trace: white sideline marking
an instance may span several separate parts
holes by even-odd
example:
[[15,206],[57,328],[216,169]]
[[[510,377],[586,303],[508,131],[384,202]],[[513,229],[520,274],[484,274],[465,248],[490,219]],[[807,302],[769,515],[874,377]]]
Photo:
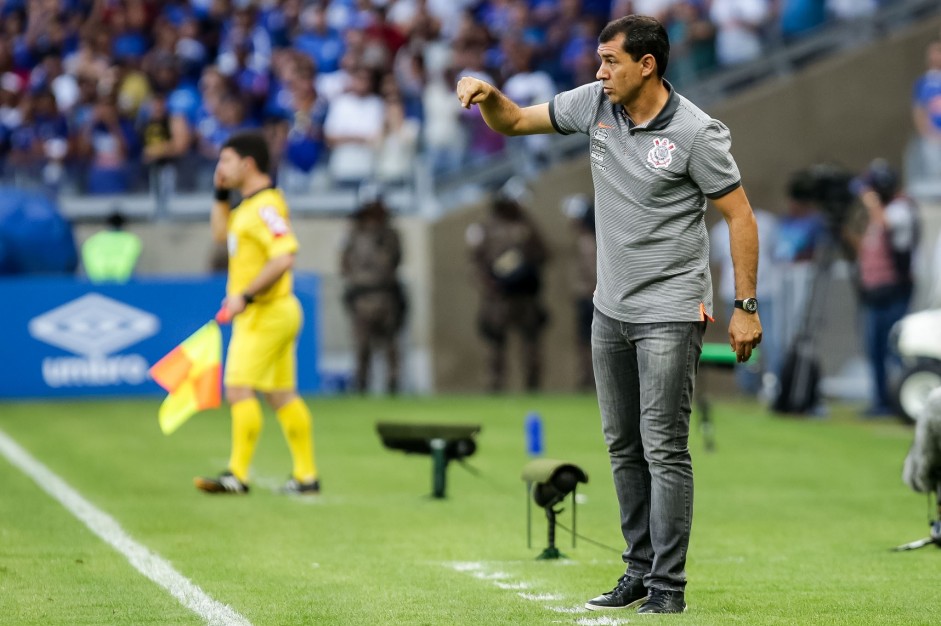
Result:
[[586,613],[589,611],[582,605],[576,605],[578,606],[566,607],[560,607],[556,606],[546,607],[550,610],[558,613],[569,614],[575,614]]
[[562,599],[561,595],[548,593],[538,594],[529,593],[523,592],[516,594],[522,598],[527,600],[536,601],[557,601]]
[[493,584],[497,587],[504,590],[525,590],[530,588],[531,586],[529,583],[525,582],[507,583],[496,581]]
[[112,517],[97,508],[0,430],[0,452],[9,462],[35,481],[39,486],[82,522],[95,534],[123,555],[136,570],[166,590],[184,606],[203,618],[211,626],[251,626],[250,622],[230,607],[211,598],[200,588],[174,569],[170,563],[129,536]]
[[[489,565],[481,562],[447,562],[443,564],[458,572],[469,574],[477,579],[490,582],[500,589],[510,591],[517,591],[517,596],[525,600],[542,603],[563,600],[563,595],[548,593],[533,593],[522,590],[532,589],[533,584],[526,581],[518,581],[506,580],[512,577],[505,572],[498,570],[492,570]],[[583,607],[561,607],[542,604],[544,608],[551,611],[569,614],[587,612]],[[622,624],[627,622],[621,621],[599,621],[597,626],[603,626],[609,624]]]
[[622,624],[627,624],[631,620],[608,617],[600,617],[596,618],[580,618],[575,621],[580,626],[618,626]]
[[456,562],[451,564],[451,566],[455,571],[462,572],[478,571],[483,569],[483,564],[479,562]]

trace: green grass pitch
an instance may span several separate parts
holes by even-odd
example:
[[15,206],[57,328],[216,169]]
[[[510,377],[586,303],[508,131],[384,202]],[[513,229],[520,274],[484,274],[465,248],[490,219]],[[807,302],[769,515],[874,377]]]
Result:
[[[289,457],[276,420],[269,411],[254,467],[252,493],[245,497],[209,497],[193,489],[192,476],[222,470],[229,450],[228,413],[222,409],[198,415],[172,436],[161,436],[156,423],[157,400],[24,403],[0,403],[0,429],[100,509],[114,517],[134,539],[160,555],[215,600],[229,605],[254,625],[349,624],[513,624],[614,624],[667,619],[675,624],[936,624],[941,622],[941,552],[932,546],[912,553],[891,553],[890,547],[927,535],[927,498],[911,493],[899,479],[912,431],[892,422],[862,422],[847,408],[835,408],[827,420],[794,420],[771,417],[755,404],[729,401],[715,405],[717,449],[706,453],[698,431],[691,438],[696,476],[695,514],[688,566],[687,614],[665,618],[575,612],[586,599],[611,588],[622,571],[619,554],[581,540],[573,549],[568,534],[560,530],[557,545],[570,559],[543,563],[534,559],[545,545],[545,519],[535,511],[532,549],[526,547],[523,423],[527,411],[543,415],[547,456],[576,462],[590,474],[577,515],[579,532],[608,546],[621,546],[617,509],[594,397],[583,396],[382,398],[311,398],[324,494],[311,500],[277,494],[289,470]],[[0,456],[0,625],[193,625],[206,623],[145,577],[17,469]],[[469,460],[477,475],[453,464],[448,471],[448,499],[431,500],[431,460],[383,449],[374,430],[377,420],[481,422],[478,453]],[[560,521],[571,524],[568,506]]]

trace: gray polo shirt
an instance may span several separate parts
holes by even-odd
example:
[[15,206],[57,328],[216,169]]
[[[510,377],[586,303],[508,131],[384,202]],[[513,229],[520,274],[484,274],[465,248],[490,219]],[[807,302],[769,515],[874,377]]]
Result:
[[654,119],[640,127],[631,121],[621,105],[611,104],[598,81],[557,95],[549,104],[550,119],[557,132],[564,134],[578,132],[590,135],[590,160],[595,192],[595,204],[598,246],[598,281],[594,302],[602,313],[618,320],[639,323],[703,320],[703,314],[712,316],[712,285],[709,267],[709,243],[704,218],[707,198],[716,199],[740,187],[740,173],[730,153],[731,138],[727,127],[703,112],[664,81],[670,93],[668,103]]

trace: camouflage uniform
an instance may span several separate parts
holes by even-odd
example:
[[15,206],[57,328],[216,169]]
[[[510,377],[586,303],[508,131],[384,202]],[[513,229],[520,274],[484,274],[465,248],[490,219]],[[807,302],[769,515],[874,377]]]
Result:
[[488,348],[488,388],[492,391],[502,391],[505,381],[505,351],[508,331],[514,327],[521,335],[526,389],[538,390],[541,376],[541,352],[539,342],[541,332],[547,320],[547,315],[540,299],[542,265],[546,262],[546,251],[542,238],[534,225],[516,201],[498,198],[488,218],[469,227],[467,237],[480,288],[480,307],[478,315],[478,329]]
[[589,206],[584,214],[573,220],[576,236],[576,254],[573,268],[572,287],[576,317],[577,359],[577,384],[579,389],[583,391],[594,389],[594,381],[591,348],[591,328],[594,310],[593,297],[597,282],[597,269],[596,264],[597,248],[593,209]]
[[399,354],[396,338],[404,322],[405,302],[403,289],[397,279],[396,272],[401,260],[401,245],[399,235],[389,222],[388,212],[381,202],[372,202],[353,215],[354,223],[341,255],[341,272],[345,282],[344,300],[352,321],[357,362],[356,387],[359,392],[367,391],[370,365],[373,349],[384,350],[387,357],[387,388],[390,394],[398,392],[399,374]]

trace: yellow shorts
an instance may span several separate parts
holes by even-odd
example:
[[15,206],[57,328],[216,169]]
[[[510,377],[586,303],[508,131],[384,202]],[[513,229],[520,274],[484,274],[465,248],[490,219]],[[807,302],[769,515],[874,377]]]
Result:
[[226,358],[224,381],[226,387],[247,387],[262,391],[280,391],[296,389],[296,340],[302,324],[302,310],[294,294],[273,301],[253,303],[233,319],[233,331]]

